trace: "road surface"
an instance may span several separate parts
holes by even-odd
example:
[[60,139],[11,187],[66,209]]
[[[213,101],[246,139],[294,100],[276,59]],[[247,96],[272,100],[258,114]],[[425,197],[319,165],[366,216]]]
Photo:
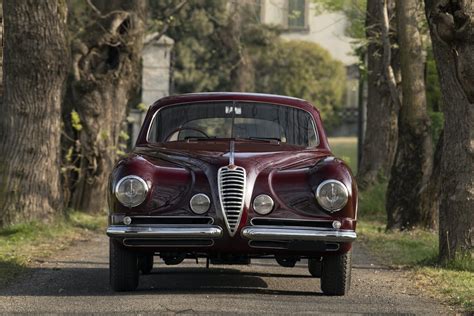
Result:
[[37,262],[28,273],[0,290],[0,313],[25,312],[56,313],[91,313],[138,314],[143,313],[182,314],[221,314],[225,312],[237,314],[319,314],[408,313],[432,315],[453,313],[447,307],[432,299],[420,295],[420,291],[415,288],[403,271],[389,269],[376,263],[361,245],[356,244],[354,251],[354,262],[351,293],[344,297],[329,297],[321,294],[318,279],[311,278],[303,261],[294,268],[281,268],[272,260],[253,261],[250,266],[212,266],[206,270],[204,259],[198,265],[191,259],[178,266],[166,266],[162,263],[156,264],[152,274],[141,277],[138,291],[127,293],[113,293],[108,286],[108,238],[99,234],[87,241],[77,242],[71,247],[42,262]]

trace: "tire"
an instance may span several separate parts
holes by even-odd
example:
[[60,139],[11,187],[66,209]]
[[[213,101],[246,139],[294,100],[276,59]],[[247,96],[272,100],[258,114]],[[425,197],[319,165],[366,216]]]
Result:
[[321,278],[322,270],[322,263],[321,258],[310,258],[312,259],[308,259],[308,269],[311,275],[316,278]]
[[352,251],[347,252],[347,253],[340,255],[324,257],[322,262],[321,285],[321,289],[325,295],[334,295],[341,296],[346,294],[349,292],[351,279],[352,257]]
[[153,268],[154,258],[154,256],[150,254],[145,254],[143,255],[139,255],[138,258],[138,268],[141,272],[142,274],[147,275],[145,274],[150,274]]
[[285,257],[275,256],[275,259],[280,266],[288,268],[292,268],[295,267],[296,263],[298,260],[297,258],[289,257]]
[[139,281],[139,275],[137,254],[122,247],[118,241],[110,239],[109,273],[111,288],[115,291],[132,291],[137,288]]

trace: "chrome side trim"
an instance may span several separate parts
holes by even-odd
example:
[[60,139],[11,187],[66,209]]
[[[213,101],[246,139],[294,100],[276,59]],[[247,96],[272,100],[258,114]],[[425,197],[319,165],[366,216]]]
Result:
[[155,239],[157,241],[156,244],[150,245],[145,244],[135,245],[127,244],[127,241],[132,240],[127,238],[122,241],[124,246],[128,247],[151,248],[149,247],[157,248],[155,247],[166,248],[179,248],[183,247],[188,248],[201,247],[199,248],[206,247],[210,247],[214,246],[214,240],[210,239],[210,243],[207,245],[199,245],[185,244],[173,245],[159,244],[159,240]]
[[212,225],[214,222],[214,218],[209,216],[210,217],[206,216],[152,216],[142,215],[139,215],[135,216],[129,216],[132,218],[132,222],[133,224],[133,219],[178,219],[206,219],[210,222],[207,224]]
[[241,232],[242,237],[244,237],[250,240],[262,241],[271,240],[291,240],[314,241],[348,242],[354,241],[357,237],[357,234],[353,231],[348,231],[328,229],[313,229],[289,227],[273,227],[263,226],[261,227],[254,226],[250,227],[245,227]]
[[133,226],[112,225],[107,228],[107,235],[110,237],[123,237],[134,238],[138,237],[149,238],[178,238],[220,238],[222,235],[222,228],[218,226],[206,225],[164,225],[142,226]]
[[295,222],[299,222],[318,223],[331,223],[335,220],[318,219],[314,220],[310,219],[293,219],[285,218],[277,217],[279,218],[269,217],[253,217],[250,221],[251,225],[255,225],[254,222],[254,220],[275,220],[276,222],[279,221]]

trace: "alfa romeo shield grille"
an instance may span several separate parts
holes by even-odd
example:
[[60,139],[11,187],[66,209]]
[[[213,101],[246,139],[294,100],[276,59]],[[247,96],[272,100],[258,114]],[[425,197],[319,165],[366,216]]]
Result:
[[218,172],[218,178],[219,194],[221,205],[229,232],[232,237],[235,234],[240,222],[244,204],[244,199],[246,183],[246,172],[244,168],[240,167],[230,167],[226,166],[220,168]]

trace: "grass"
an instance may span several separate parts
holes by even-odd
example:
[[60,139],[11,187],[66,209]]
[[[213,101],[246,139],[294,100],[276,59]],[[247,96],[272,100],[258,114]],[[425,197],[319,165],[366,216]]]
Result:
[[[401,232],[397,231],[389,232],[385,230],[386,217],[385,208],[385,196],[387,187],[387,183],[379,183],[364,192],[359,192],[359,201],[358,234],[361,239],[375,255],[391,266],[405,268],[409,270],[420,291],[426,291],[431,295],[447,302],[451,305],[466,312],[474,312],[474,261],[472,257],[455,260],[446,266],[437,265],[438,247],[438,232],[419,229]],[[335,155],[347,161],[352,165],[355,161],[357,146],[357,138],[333,138],[329,141]]]
[[356,173],[357,169],[357,137],[334,137],[328,139],[331,149],[334,155],[339,158],[345,161],[350,167],[354,174]]
[[358,233],[361,239],[377,257],[381,258],[391,266],[409,268],[419,289],[427,291],[434,296],[447,302],[451,305],[460,308],[465,311],[474,311],[474,260],[470,258],[459,259],[444,267],[437,265],[438,247],[438,239],[437,232],[418,229],[401,232],[397,231],[391,232],[385,232],[385,223],[374,220],[362,220],[358,225]]
[[70,212],[66,218],[58,218],[47,224],[46,223],[32,222],[14,225],[6,228],[0,229],[0,285],[3,285],[25,271],[26,269],[33,261],[46,258],[55,252],[69,246],[73,241],[86,238],[93,231],[97,231],[106,227],[106,215],[93,215],[77,212]]

